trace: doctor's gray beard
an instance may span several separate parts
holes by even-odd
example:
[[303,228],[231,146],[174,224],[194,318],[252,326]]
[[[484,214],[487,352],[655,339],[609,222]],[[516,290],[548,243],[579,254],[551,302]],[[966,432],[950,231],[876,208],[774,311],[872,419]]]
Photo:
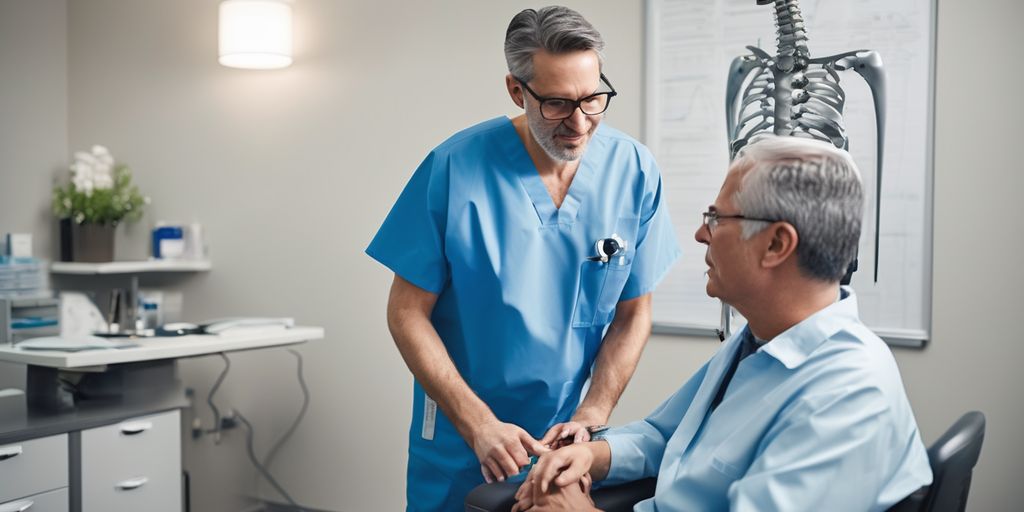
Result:
[[[538,112],[535,116],[527,115],[528,124],[532,135],[536,141],[552,159],[566,162],[579,160],[584,153],[589,139],[582,145],[572,149],[561,146],[555,141],[554,135],[564,130],[563,125],[560,123],[550,128],[546,126],[547,121],[542,118]],[[596,128],[596,121],[592,126],[589,135],[592,135]]]

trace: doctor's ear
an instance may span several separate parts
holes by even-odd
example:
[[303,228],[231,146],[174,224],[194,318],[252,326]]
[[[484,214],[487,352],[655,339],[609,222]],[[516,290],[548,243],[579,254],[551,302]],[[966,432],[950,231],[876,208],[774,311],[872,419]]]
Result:
[[523,90],[521,85],[511,74],[507,74],[505,79],[506,81],[506,86],[510,96],[514,103],[520,108],[525,108],[524,103]]

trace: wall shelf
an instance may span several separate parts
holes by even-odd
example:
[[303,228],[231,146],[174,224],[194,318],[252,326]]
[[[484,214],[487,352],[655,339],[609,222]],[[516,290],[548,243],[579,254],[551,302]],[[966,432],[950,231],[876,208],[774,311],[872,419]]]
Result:
[[144,261],[120,261],[100,263],[64,262],[55,262],[51,264],[51,272],[55,274],[96,275],[109,275],[166,272],[202,272],[211,270],[213,264],[208,260],[146,260]]

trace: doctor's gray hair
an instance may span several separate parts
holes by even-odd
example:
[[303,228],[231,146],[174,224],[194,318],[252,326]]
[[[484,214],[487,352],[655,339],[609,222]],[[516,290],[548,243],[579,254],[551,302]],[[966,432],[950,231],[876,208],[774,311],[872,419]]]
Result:
[[[733,198],[742,215],[784,221],[794,225],[799,237],[796,253],[798,266],[807,276],[830,282],[839,281],[856,255],[861,231],[864,201],[863,187],[859,170],[848,153],[824,142],[800,137],[765,135],[758,138],[739,152],[732,166],[749,168]],[[747,239],[769,226],[767,222],[743,220],[743,239]]]
[[540,49],[556,55],[574,51],[595,50],[603,68],[604,41],[599,32],[579,13],[566,7],[558,6],[549,6],[538,10],[526,9],[514,16],[507,29],[504,50],[509,72],[517,79],[528,82],[534,78],[533,55]]

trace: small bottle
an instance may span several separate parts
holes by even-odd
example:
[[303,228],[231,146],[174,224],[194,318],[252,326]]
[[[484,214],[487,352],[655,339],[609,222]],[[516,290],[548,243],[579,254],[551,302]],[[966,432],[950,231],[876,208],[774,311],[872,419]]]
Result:
[[205,260],[207,256],[206,251],[205,242],[202,231],[202,226],[199,222],[194,222],[185,228],[185,250],[186,258],[198,261]]
[[160,325],[159,312],[156,302],[145,302],[143,305],[142,317],[144,329],[154,329]]

